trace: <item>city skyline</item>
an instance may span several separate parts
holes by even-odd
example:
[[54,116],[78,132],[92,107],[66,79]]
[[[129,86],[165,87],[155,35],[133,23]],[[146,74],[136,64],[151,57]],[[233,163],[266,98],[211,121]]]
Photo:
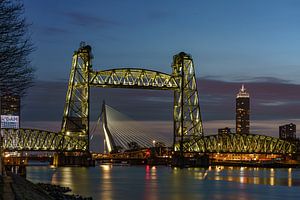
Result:
[[[145,91],[134,90],[106,89],[93,89],[91,93],[91,120],[96,121],[101,109],[102,99],[105,99],[107,104],[112,106],[135,120],[148,121],[149,125],[153,122],[166,133],[171,132],[172,116],[172,93],[147,90]],[[224,83],[226,90],[221,92],[219,86],[220,82],[215,83],[210,80],[198,80],[200,104],[204,128],[206,134],[211,134],[216,133],[218,128],[227,126],[231,128],[235,128],[235,102],[236,94],[241,85],[238,83]],[[268,135],[278,136],[278,125],[292,122],[296,124],[300,124],[300,119],[297,118],[299,111],[290,104],[277,105],[284,99],[277,99],[279,103],[267,101],[264,95],[266,95],[265,90],[272,88],[274,83],[263,82],[263,85],[255,83],[250,83],[246,85],[252,95],[251,102],[251,130],[255,133],[263,132]],[[52,82],[43,82],[36,86],[38,92],[33,92],[35,95],[28,95],[25,99],[25,105],[23,111],[23,119],[30,119],[24,124],[38,124],[39,120],[44,122],[39,128],[43,126],[59,130],[61,123],[61,117],[63,110],[66,88],[68,83],[62,82],[58,83]],[[285,84],[281,91],[285,91],[297,90],[297,85],[293,85]],[[282,111],[274,109],[278,107],[291,111],[284,114],[286,116],[278,115],[273,115]],[[53,94],[51,97],[43,96],[45,90]],[[288,97],[296,98],[297,93],[287,93]],[[47,97],[48,104],[40,104],[37,102],[45,102]],[[167,125],[164,129],[159,121]],[[218,114],[221,108],[223,115]],[[30,115],[34,109],[35,115]],[[121,96],[123,101],[119,101]],[[47,115],[43,114],[47,111]]]
[[0,199],[121,199],[299,199],[300,173],[300,138],[296,128],[300,126],[300,59],[298,55],[300,43],[300,0],[192,0],[188,1],[172,0],[159,1],[121,0],[106,1],[102,0],[2,0],[0,4],[1,37],[0,110],[1,115],[0,160]]
[[[297,55],[297,45],[299,41],[297,21],[298,11],[300,4],[296,1],[246,1],[242,2],[238,1],[193,1],[188,4],[184,4],[178,9],[179,1],[168,1],[162,5],[155,1],[150,3],[131,1],[125,3],[121,1],[111,2],[92,1],[89,5],[77,0],[70,5],[70,1],[32,1],[24,0],[25,15],[31,26],[32,37],[37,50],[32,54],[33,65],[37,68],[36,78],[36,86],[30,89],[28,94],[22,101],[22,120],[27,122],[34,121],[60,121],[62,115],[66,89],[70,70],[72,53],[78,46],[81,41],[85,41],[92,46],[94,58],[92,67],[99,69],[122,67],[136,67],[149,68],[164,72],[170,73],[171,69],[172,56],[181,51],[185,51],[191,54],[194,60],[198,82],[201,111],[205,129],[218,122],[229,120],[234,121],[234,94],[243,82],[253,95],[251,102],[252,108],[251,121],[268,126],[264,121],[272,121],[277,127],[281,122],[288,123],[292,121],[296,123],[299,118],[300,97],[297,93],[300,87],[297,75],[300,61]],[[154,120],[171,121],[172,95],[149,91],[135,91],[105,90],[112,98],[100,91],[92,92],[95,108],[100,107],[97,102],[107,98],[107,103],[136,119],[149,121]],[[157,115],[148,111],[150,110],[162,110]],[[133,106],[138,106],[139,110],[131,111]],[[116,101],[120,98],[123,100],[121,104]],[[95,121],[97,114],[91,115]],[[47,104],[41,103],[51,99]],[[179,12],[182,8],[186,12]],[[48,91],[53,91],[50,96]],[[220,109],[225,110],[221,114]]]

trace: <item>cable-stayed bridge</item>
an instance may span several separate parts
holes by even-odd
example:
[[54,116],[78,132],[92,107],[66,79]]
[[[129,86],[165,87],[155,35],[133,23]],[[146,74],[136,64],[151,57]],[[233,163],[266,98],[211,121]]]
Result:
[[[3,138],[3,147],[5,151],[14,150],[20,151],[25,150],[32,151],[36,151],[89,152],[90,116],[90,87],[107,88],[121,88],[140,89],[163,90],[171,90],[174,92],[173,115],[173,139],[172,144],[173,150],[181,155],[186,152],[198,152],[263,153],[291,154],[296,153],[297,149],[295,144],[276,138],[262,135],[242,134],[217,135],[211,136],[204,136],[196,81],[194,64],[191,56],[183,52],[178,54],[173,57],[172,68],[171,74],[151,70],[135,68],[120,68],[98,71],[94,71],[92,67],[92,54],[90,45],[82,44],[78,50],[74,52],[66,97],[66,101],[63,116],[61,130],[59,133],[44,130],[28,129],[1,129],[1,133]],[[107,129],[112,131],[111,137],[121,136],[128,139],[115,139],[114,144],[110,143],[112,150],[114,145],[119,146],[128,147],[128,140],[134,139],[142,145],[148,146],[152,141],[150,136],[141,136],[141,133],[133,132],[127,125],[119,126],[113,123],[115,112],[108,107],[110,113],[106,119]]]
[[159,144],[165,146],[172,147],[172,142],[170,138],[164,137],[154,132],[149,130],[150,127],[146,128],[143,122],[134,121],[134,120],[125,115],[108,105],[103,102],[101,118],[103,131],[104,133],[107,152],[116,152],[122,149],[124,150],[134,148],[148,148],[155,145]]

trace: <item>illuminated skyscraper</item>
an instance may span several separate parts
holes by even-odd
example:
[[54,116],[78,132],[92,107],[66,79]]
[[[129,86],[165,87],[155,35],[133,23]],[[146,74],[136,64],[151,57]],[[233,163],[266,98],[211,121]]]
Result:
[[283,125],[279,127],[279,138],[285,140],[292,141],[296,140],[296,125],[292,123],[284,125]]
[[245,88],[243,84],[242,87],[237,95],[236,100],[236,133],[240,134],[244,133],[245,134],[249,134],[250,126],[250,122],[249,118],[250,114],[250,98],[249,93],[247,93]]
[[1,122],[0,127],[3,128],[19,128],[20,108],[20,96],[6,95],[4,95],[0,97],[0,108]]

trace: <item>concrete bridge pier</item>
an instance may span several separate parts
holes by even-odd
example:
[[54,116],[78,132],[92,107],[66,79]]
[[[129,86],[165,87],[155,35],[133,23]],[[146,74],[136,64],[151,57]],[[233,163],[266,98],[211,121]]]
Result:
[[190,167],[209,167],[210,163],[210,160],[208,155],[206,154],[199,154],[195,153],[197,154],[189,154],[185,155],[175,154],[172,159],[172,167],[177,167],[181,168]]
[[25,157],[7,157],[3,158],[3,171],[10,172],[14,174],[17,174],[21,176],[26,177],[26,167],[28,163],[28,159]]
[[59,153],[55,153],[53,158],[53,162],[52,164],[57,167],[66,166],[81,166],[86,167],[95,166],[95,162],[92,158],[91,154],[88,152],[71,152],[73,153],[67,152],[57,152]]

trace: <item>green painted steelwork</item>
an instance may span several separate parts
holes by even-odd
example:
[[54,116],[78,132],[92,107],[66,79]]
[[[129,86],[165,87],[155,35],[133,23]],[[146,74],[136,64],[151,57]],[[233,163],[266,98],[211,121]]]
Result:
[[[184,142],[185,148],[189,148],[190,145],[195,147],[189,151],[191,152],[208,153],[234,153],[241,154],[246,153],[265,154],[293,154],[297,152],[297,148],[295,144],[274,137],[254,134],[233,134],[212,135],[201,137],[193,144],[189,142]],[[3,150],[8,151],[85,151],[87,144],[82,140],[78,140],[74,137],[67,136],[63,134],[43,130],[31,129],[1,129],[3,137]]]
[[1,129],[1,133],[3,137],[3,149],[6,151],[20,151],[24,150],[33,151],[89,151],[89,105],[90,87],[128,88],[141,89],[170,90],[174,90],[174,108],[173,112],[174,124],[174,138],[173,143],[174,151],[179,152],[181,156],[186,152],[221,153],[252,153],[263,154],[267,153],[280,154],[291,154],[296,153],[296,145],[292,143],[272,137],[268,136],[249,134],[227,134],[204,136],[203,131],[195,73],[193,62],[191,56],[182,52],[173,57],[172,74],[168,74],[151,70],[132,68],[124,68],[99,71],[93,71],[91,61],[92,60],[91,47],[87,45],[82,45],[78,50],[74,52],[72,65],[66,98],[66,102],[63,115],[61,131],[58,133],[48,131],[32,129]]
[[178,85],[174,78],[170,75],[163,73],[155,71],[143,69],[133,68],[121,68],[117,69],[113,69],[101,71],[90,71],[90,86],[96,87],[125,88],[133,88],[146,89],[167,90],[174,90],[178,89]]
[[74,53],[67,94],[62,125],[61,133],[68,136],[74,137],[78,140],[86,141],[87,147],[84,149],[89,149],[88,145],[89,131],[89,93],[90,87],[115,88],[149,89],[162,90],[174,90],[174,138],[173,145],[175,151],[185,152],[190,150],[182,145],[184,141],[188,140],[192,142],[199,137],[203,137],[203,131],[198,96],[194,66],[191,56],[182,52],[174,57],[172,66],[173,70],[172,74],[168,74],[152,70],[133,68],[123,68],[98,71],[93,71],[91,64],[92,55],[90,46],[83,45]]
[[211,135],[200,138],[193,144],[187,141],[184,145],[188,148],[192,145],[193,146],[198,146],[192,149],[196,151],[194,152],[211,153],[246,153],[251,154],[255,153],[260,154],[293,154],[297,152],[296,144],[277,138],[269,136],[254,134],[241,134],[232,133],[228,134]]
[[3,149],[6,151],[85,151],[87,146],[86,142],[83,140],[79,140],[75,137],[67,136],[65,134],[52,132],[50,131],[34,129],[28,129],[23,128],[19,129],[1,129],[1,133],[3,137]]

